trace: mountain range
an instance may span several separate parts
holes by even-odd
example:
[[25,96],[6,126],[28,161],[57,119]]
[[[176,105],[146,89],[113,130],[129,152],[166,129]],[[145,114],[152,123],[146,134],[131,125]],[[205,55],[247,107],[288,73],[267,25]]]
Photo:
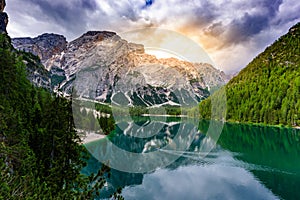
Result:
[[[39,57],[48,72],[48,83],[39,84],[44,87],[50,85],[53,90],[57,91],[61,91],[66,95],[71,95],[73,86],[81,98],[92,99],[102,102],[109,103],[114,103],[118,105],[141,106],[180,105],[191,106],[208,97],[210,94],[211,89],[224,85],[226,80],[225,73],[216,69],[211,65],[204,63],[192,63],[172,58],[158,59],[152,55],[146,54],[143,45],[128,42],[113,32],[101,31],[89,31],[73,41],[67,42],[64,36],[53,34],[44,34],[35,38],[16,38],[12,39],[13,46],[20,51],[29,52]],[[36,76],[31,76],[31,81],[35,83],[40,83],[35,79],[41,79],[45,80],[45,77],[41,77],[38,72],[33,72]]]

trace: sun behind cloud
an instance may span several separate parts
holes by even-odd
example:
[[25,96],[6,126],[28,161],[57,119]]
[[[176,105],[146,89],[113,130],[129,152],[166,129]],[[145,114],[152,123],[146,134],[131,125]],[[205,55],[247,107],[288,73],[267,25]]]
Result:
[[120,36],[128,41],[139,44],[143,44],[147,53],[155,55],[159,58],[163,58],[174,57],[183,60],[196,63],[208,63],[214,66],[214,63],[207,53],[199,44],[199,43],[193,40],[185,35],[178,32],[166,29],[158,28],[146,28],[142,29],[138,29],[127,32],[120,33]]

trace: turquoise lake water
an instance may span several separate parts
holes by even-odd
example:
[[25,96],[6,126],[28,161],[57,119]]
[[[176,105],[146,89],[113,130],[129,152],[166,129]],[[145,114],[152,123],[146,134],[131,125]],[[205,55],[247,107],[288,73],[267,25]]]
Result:
[[[118,188],[122,188],[122,194],[125,199],[172,199],[176,200],[207,199],[300,199],[300,130],[285,128],[235,124],[218,124],[222,129],[215,128],[208,135],[209,122],[188,120],[180,118],[150,118],[145,117],[132,120],[125,119],[117,122],[115,131],[104,139],[85,144],[91,155],[87,167],[83,168],[83,173],[88,174],[101,168],[101,162],[108,161],[112,167],[111,176],[108,180],[98,199],[107,198]],[[222,130],[221,134],[214,135],[214,132]]]

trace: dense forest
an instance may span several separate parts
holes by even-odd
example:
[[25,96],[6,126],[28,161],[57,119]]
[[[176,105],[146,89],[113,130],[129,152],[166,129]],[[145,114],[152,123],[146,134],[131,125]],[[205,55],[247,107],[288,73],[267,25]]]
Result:
[[[90,177],[83,176],[80,172],[85,164],[84,155],[88,155],[83,145],[80,144],[81,140],[79,134],[75,131],[72,112],[71,101],[61,97],[44,89],[34,87],[27,79],[26,66],[23,61],[26,60],[26,56],[34,56],[17,51],[12,47],[10,38],[5,34],[0,34],[0,146],[0,199],[90,199],[93,195],[97,195],[97,191],[105,184],[105,178],[109,172],[109,168],[104,166],[96,175],[92,174]],[[36,62],[40,62],[36,56]]]
[[[226,85],[227,105],[227,121],[250,122],[277,125],[300,126],[300,22],[290,29],[288,33],[280,38],[272,45],[267,48],[264,52],[257,56],[254,60]],[[200,103],[200,112],[203,118],[210,118],[211,98]],[[219,92],[213,93],[213,98],[218,98]]]

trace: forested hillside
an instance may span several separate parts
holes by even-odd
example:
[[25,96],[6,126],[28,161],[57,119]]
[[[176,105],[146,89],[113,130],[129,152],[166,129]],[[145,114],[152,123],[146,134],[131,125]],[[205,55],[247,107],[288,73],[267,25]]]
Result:
[[[85,178],[79,173],[85,162],[81,159],[85,152],[85,148],[79,144],[80,138],[74,128],[71,105],[69,101],[49,92],[44,89],[36,88],[28,81],[22,52],[18,52],[11,46],[10,39],[6,34],[0,34],[0,146],[0,199],[87,199],[92,198],[93,193],[104,184],[103,177],[99,182],[95,181],[95,177]],[[107,173],[107,167],[104,171],[100,171],[97,177]],[[93,188],[89,185],[90,180],[96,183]]]
[[[254,60],[226,85],[227,103],[227,120],[232,121],[262,123],[276,125],[280,124],[294,126],[300,126],[300,22],[290,29],[288,33],[280,38],[272,45],[267,48],[264,52],[257,56]],[[210,98],[200,104],[200,113],[205,118],[210,118],[210,107],[211,101]],[[214,97],[219,96],[218,92],[215,92]]]

